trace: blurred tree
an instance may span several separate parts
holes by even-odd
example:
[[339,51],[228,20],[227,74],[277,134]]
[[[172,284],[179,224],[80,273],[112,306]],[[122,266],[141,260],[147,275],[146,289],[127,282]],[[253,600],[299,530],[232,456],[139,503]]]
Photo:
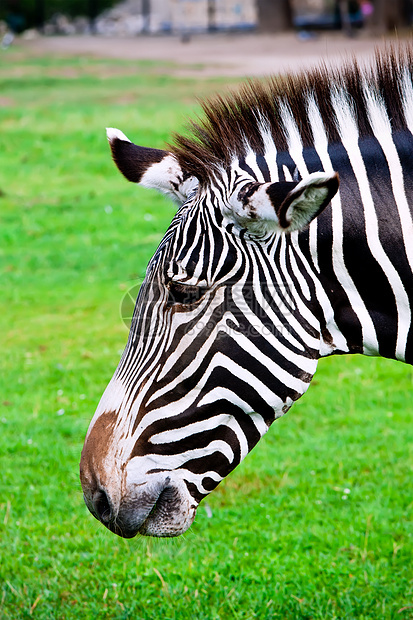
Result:
[[14,33],[20,33],[25,29],[26,25],[26,21],[23,13],[21,9],[21,4],[20,0],[8,0],[5,5],[3,16],[9,29]]
[[257,4],[259,28],[260,32],[279,32],[291,29],[293,25],[292,18],[292,10],[290,0],[257,0]]
[[35,18],[34,24],[37,28],[41,28],[44,24],[45,20],[45,9],[44,0],[36,0],[35,7],[35,13],[34,20]]
[[5,17],[11,12],[16,13],[16,6],[18,3],[18,13],[24,17],[26,26],[30,27],[34,26],[39,27],[55,13],[63,13],[70,16],[84,15],[93,18],[105,9],[114,5],[117,0],[16,0],[0,0],[0,19]]

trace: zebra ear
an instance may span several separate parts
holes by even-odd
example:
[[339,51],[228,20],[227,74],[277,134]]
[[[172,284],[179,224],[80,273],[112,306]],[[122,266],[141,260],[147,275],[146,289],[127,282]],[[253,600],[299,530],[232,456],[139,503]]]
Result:
[[138,146],[133,143],[119,130],[112,128],[107,128],[107,136],[114,161],[121,173],[130,181],[141,185],[147,188],[153,188],[169,196],[176,202],[182,204],[188,196],[198,185],[198,179],[183,171],[175,157],[167,151]]
[[339,184],[339,178],[337,173],[328,174],[322,173],[313,173],[298,182],[252,183],[246,185],[238,193],[236,199],[232,198],[231,203],[234,214],[239,221],[248,228],[262,232],[266,228],[278,230],[288,233],[305,228],[329,203],[338,190]]
[[339,177],[338,173],[329,174],[323,173],[313,173],[299,182],[287,195],[284,199],[281,204],[277,205],[272,199],[272,186],[268,188],[267,192],[274,205],[277,214],[279,227],[285,232],[292,232],[296,230],[302,230],[325,209],[339,189]]

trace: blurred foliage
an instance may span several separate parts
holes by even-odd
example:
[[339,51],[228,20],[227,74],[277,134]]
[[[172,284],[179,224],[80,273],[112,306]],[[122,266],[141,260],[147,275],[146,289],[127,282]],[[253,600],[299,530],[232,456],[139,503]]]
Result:
[[[39,25],[45,20],[49,20],[55,13],[62,13],[69,16],[87,16],[94,17],[106,9],[116,4],[116,0],[12,0],[6,0],[0,3],[0,19],[5,19],[13,23],[18,22],[23,18],[24,22],[24,27],[30,27]],[[24,29],[18,26],[17,30]]]

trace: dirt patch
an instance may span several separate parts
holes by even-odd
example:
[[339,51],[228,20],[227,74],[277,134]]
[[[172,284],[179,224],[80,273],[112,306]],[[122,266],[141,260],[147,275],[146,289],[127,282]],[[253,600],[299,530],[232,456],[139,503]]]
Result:
[[[5,108],[9,107],[13,107],[15,103],[13,99],[9,97],[4,97],[0,96],[0,107],[5,107]],[[4,195],[0,188],[0,197]]]
[[132,38],[109,38],[92,36],[56,37],[43,37],[30,41],[18,40],[9,57],[24,52],[31,55],[78,56],[84,56],[97,58],[157,61],[172,63],[168,68],[170,75],[205,76],[232,76],[236,77],[261,76],[305,69],[317,65],[322,61],[336,65],[354,56],[361,62],[368,62],[372,56],[376,47],[382,47],[387,43],[382,39],[377,39],[361,37],[349,39],[338,33],[328,33],[306,41],[300,40],[295,34],[269,35],[237,34],[218,34],[193,36],[189,42],[182,42],[180,38],[172,36],[144,36]]

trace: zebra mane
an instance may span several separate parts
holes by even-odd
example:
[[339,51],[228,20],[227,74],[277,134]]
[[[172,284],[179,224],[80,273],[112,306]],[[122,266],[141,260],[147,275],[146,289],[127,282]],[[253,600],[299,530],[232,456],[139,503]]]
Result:
[[197,177],[204,185],[220,170],[231,165],[235,158],[244,158],[250,148],[259,155],[268,152],[270,140],[278,151],[287,151],[286,131],[283,124],[283,113],[287,109],[295,120],[304,147],[310,147],[314,144],[308,116],[309,101],[315,101],[330,143],[340,142],[332,99],[335,93],[343,92],[353,108],[361,137],[372,135],[372,129],[368,119],[364,94],[366,86],[371,95],[380,96],[386,107],[393,131],[406,128],[403,100],[406,95],[406,82],[411,86],[413,67],[413,46],[388,46],[382,51],[377,50],[372,64],[368,67],[360,67],[355,59],[348,61],[342,68],[332,68],[324,63],[310,72],[297,74],[292,73],[281,77],[276,76],[265,80],[249,80],[236,92],[207,99],[202,105],[204,116],[190,123],[187,133],[174,135],[174,143],[170,148],[185,171]]

